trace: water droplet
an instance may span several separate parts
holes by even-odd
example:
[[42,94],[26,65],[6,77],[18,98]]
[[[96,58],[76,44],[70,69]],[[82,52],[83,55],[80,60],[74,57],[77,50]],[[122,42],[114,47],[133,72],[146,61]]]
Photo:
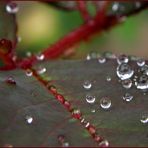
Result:
[[108,147],[109,146],[109,142],[106,140],[104,140],[100,142],[99,145],[101,147]]
[[37,70],[37,71],[38,74],[42,74],[46,72],[46,68],[45,67],[41,67],[41,65]]
[[26,116],[25,118],[27,123],[30,124],[33,122],[33,118],[30,116]]
[[106,79],[108,82],[111,81],[111,77],[109,76],[107,76]]
[[81,113],[79,109],[73,109],[72,114],[74,118],[79,119],[80,119],[81,115]]
[[127,89],[131,88],[132,86],[132,80],[128,79],[126,79],[122,81],[122,86]]
[[137,65],[140,66],[140,67],[145,65],[145,60],[141,59],[138,59],[137,61]]
[[114,11],[118,11],[119,9],[119,3],[118,2],[114,2],[114,4],[112,6],[112,10]]
[[6,6],[6,11],[11,14],[14,14],[18,12],[19,8],[17,4],[13,2],[9,2]]
[[141,120],[140,118],[141,123],[145,124],[148,123],[148,115],[142,115]]
[[102,97],[104,98],[100,99],[100,104],[101,108],[105,109],[109,109],[111,106],[111,102],[110,98],[106,97]]
[[98,62],[102,64],[106,62],[106,58],[104,57],[99,57]]
[[86,128],[88,128],[90,124],[88,121],[85,125]]
[[97,111],[94,109],[92,109],[91,112],[94,113]]
[[4,81],[9,84],[13,84],[16,85],[16,82],[13,77],[9,77]]
[[134,72],[129,65],[128,65],[124,63],[125,64],[122,64],[117,67],[117,71],[115,72],[117,72],[117,76],[122,80],[128,79],[132,77],[134,73]]
[[94,103],[96,99],[95,96],[89,95],[90,94],[86,95],[86,99],[87,103],[93,104]]
[[117,58],[117,62],[119,65],[124,63],[128,63],[129,59],[126,55],[121,55]]
[[68,142],[64,142],[63,144],[62,142],[62,147],[69,147],[69,143]]
[[88,90],[89,89],[93,86],[92,85],[90,81],[86,80],[85,82],[84,80],[83,87]]
[[123,100],[128,101],[126,102],[130,102],[133,98],[133,96],[129,93],[125,93],[125,95],[123,95]]
[[33,75],[33,72],[29,69],[26,70],[26,75],[29,77]]
[[43,54],[40,54],[36,55],[37,60],[41,61],[45,59],[43,58],[45,58]]
[[140,72],[144,74],[148,75],[148,65],[145,65],[141,67]]
[[135,84],[137,88],[138,89],[142,89],[143,90],[148,89],[148,76],[144,74],[145,75],[140,76],[135,83]]

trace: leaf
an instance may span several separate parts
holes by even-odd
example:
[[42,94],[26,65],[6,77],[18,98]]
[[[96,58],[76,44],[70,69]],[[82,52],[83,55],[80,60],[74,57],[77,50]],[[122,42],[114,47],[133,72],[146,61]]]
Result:
[[2,39],[6,39],[11,41],[14,46],[16,43],[17,38],[16,37],[16,33],[17,29],[16,22],[15,14],[9,14],[6,10],[6,4],[9,2],[4,1],[0,1],[0,40]]
[[[148,113],[147,109],[148,105],[147,94],[145,95],[134,86],[127,90],[123,88],[116,74],[117,62],[114,60],[109,59],[104,63],[100,64],[96,59],[88,61],[58,61],[43,62],[33,68],[37,70],[39,66],[46,67],[46,72],[39,76],[45,79],[51,79],[53,84],[64,97],[71,102],[72,106],[80,109],[85,119],[96,127],[98,135],[108,140],[111,146],[148,146],[148,136],[147,138],[148,131],[147,124],[142,124],[140,121],[142,113]],[[1,72],[0,75],[0,117],[1,117],[0,124],[1,133],[0,140],[0,146],[7,144],[15,146],[62,146],[57,137],[60,135],[65,135],[65,141],[69,142],[69,146],[89,146],[96,147],[98,145],[88,133],[86,129],[82,126],[78,120],[73,120],[71,114],[65,109],[61,103],[59,103],[45,87],[33,77],[28,77],[25,75],[25,71],[19,70],[15,70],[10,72]],[[109,110],[103,110],[100,106],[100,98],[107,96],[111,99],[112,105]],[[88,93],[96,96],[96,102],[90,105],[86,102],[85,97]],[[129,102],[123,101],[122,96],[127,92],[134,96],[133,100]],[[92,82],[92,88],[89,90],[85,90],[82,85],[85,80],[88,80]],[[129,63],[135,71],[135,75],[139,74],[137,71],[138,67],[135,61],[129,62]],[[33,123],[28,125],[25,119],[26,115],[33,116]],[[16,86],[15,84],[6,83],[5,80],[10,76],[14,78],[16,82]],[[111,76],[111,81],[106,81],[107,76]],[[94,113],[90,112],[93,108],[97,111]]]

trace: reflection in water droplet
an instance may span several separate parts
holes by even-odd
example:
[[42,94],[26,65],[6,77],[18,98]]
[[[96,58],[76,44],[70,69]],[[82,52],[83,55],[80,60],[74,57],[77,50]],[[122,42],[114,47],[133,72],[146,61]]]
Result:
[[90,81],[86,80],[85,82],[84,80],[83,87],[88,90],[89,89],[93,86],[92,85]]
[[16,85],[16,82],[13,77],[8,77],[5,81],[6,83]]
[[141,120],[140,118],[141,123],[145,124],[148,123],[148,115],[142,115]]
[[25,118],[27,123],[30,124],[33,122],[33,118],[32,117],[27,115]]
[[26,72],[26,76],[30,77],[31,75],[32,77],[33,73],[30,69],[27,69]]
[[98,60],[98,62],[102,64],[106,62],[106,58],[104,57],[99,57]]
[[129,65],[125,64],[122,64],[117,67],[117,71],[116,72],[118,77],[122,80],[128,79],[132,77],[134,73],[134,72]]
[[111,102],[110,98],[106,97],[102,97],[104,98],[100,99],[100,104],[101,108],[105,109],[109,109],[111,106]]
[[104,140],[98,144],[100,145],[98,146],[103,147],[109,147],[109,142],[106,140]]
[[6,11],[11,14],[13,14],[17,13],[19,9],[18,5],[14,2],[9,2],[6,6]]
[[108,82],[111,81],[111,77],[109,76],[107,76],[106,79]]
[[86,95],[86,99],[87,103],[91,103],[90,104],[94,103],[96,99],[95,96],[89,95],[90,94]]
[[127,89],[131,88],[132,86],[132,80],[128,79],[122,81],[122,86]]
[[129,93],[125,93],[124,97],[123,95],[123,100],[128,101],[126,102],[130,102],[133,98],[133,96]]
[[138,89],[139,89],[143,90],[148,89],[148,76],[144,74],[145,75],[141,75],[137,80],[135,83],[135,84],[137,88]]
[[41,67],[41,65],[37,70],[37,71],[38,74],[42,74],[46,72],[46,68],[45,67]]
[[129,60],[127,56],[125,55],[121,55],[117,58],[117,62],[119,65],[124,63],[128,63]]
[[44,58],[45,58],[43,54],[39,54],[37,55],[36,56],[37,60],[41,60],[40,61],[44,60]]
[[145,65],[145,60],[141,59],[138,59],[137,61],[137,65],[140,66],[140,67]]

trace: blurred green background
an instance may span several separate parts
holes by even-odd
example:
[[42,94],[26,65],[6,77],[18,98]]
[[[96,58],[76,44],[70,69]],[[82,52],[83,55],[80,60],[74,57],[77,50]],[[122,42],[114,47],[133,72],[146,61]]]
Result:
[[[18,35],[21,39],[18,45],[17,49],[20,55],[24,56],[28,50],[32,52],[32,53],[36,52],[40,52],[40,51],[54,43],[65,35],[69,32],[78,27],[83,21],[78,11],[70,11],[70,12],[59,10],[49,5],[40,2],[26,1],[22,2],[17,2],[19,6],[19,12],[17,13],[18,29]],[[100,53],[106,51],[110,51],[114,53],[119,54],[123,53],[126,54],[139,56],[147,58],[148,56],[148,9],[136,15],[131,17],[130,17],[122,24],[115,27],[108,31],[105,31],[100,34],[93,36],[88,42],[84,41],[74,47],[75,52],[69,59],[81,59],[85,58],[88,53],[92,51],[96,51]]]

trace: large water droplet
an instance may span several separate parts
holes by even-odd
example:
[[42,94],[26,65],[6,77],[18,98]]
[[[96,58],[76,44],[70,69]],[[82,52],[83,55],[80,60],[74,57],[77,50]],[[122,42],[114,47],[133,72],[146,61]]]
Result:
[[99,145],[101,147],[109,147],[109,142],[106,140],[104,140],[100,142]]
[[81,115],[81,113],[79,109],[73,109],[72,114],[74,118],[79,119],[80,119]]
[[92,86],[91,82],[87,80],[85,82],[84,80],[83,87],[88,90],[92,87]]
[[42,66],[38,67],[37,72],[38,74],[42,74],[46,72],[46,68],[44,67],[40,67]]
[[132,80],[128,79],[126,79],[122,81],[122,86],[127,89],[131,88],[132,86]]
[[44,60],[45,56],[44,58],[44,54],[40,54],[36,55],[37,60],[41,61]]
[[111,102],[110,98],[106,97],[104,97],[100,99],[100,104],[101,108],[105,109],[109,109],[111,106]]
[[132,77],[134,73],[134,72],[128,64],[122,64],[117,67],[117,71],[116,72],[118,77],[122,80],[128,79]]
[[145,60],[141,59],[138,59],[137,61],[137,65],[140,66],[140,67],[145,65]]
[[19,9],[18,5],[14,2],[9,2],[6,6],[6,11],[11,14],[13,14],[17,13]]
[[133,98],[133,96],[129,93],[125,93],[123,96],[123,100],[126,100],[124,101],[130,102]]
[[26,76],[30,77],[31,75],[32,77],[33,73],[30,69],[27,69],[26,72]]
[[90,94],[86,95],[86,99],[87,103],[93,104],[94,103],[96,99],[95,96],[89,95]]
[[148,89],[148,76],[144,74],[145,75],[141,75],[137,80],[135,83],[135,84],[137,88],[138,89],[139,89],[143,90]]
[[16,82],[13,77],[9,77],[4,81],[9,84],[13,84],[16,85]]
[[27,115],[25,118],[27,123],[28,124],[32,124],[33,120],[33,117]]
[[129,60],[127,56],[125,55],[120,55],[117,59],[117,63],[119,64],[128,63]]
[[148,123],[148,115],[142,115],[141,120],[140,118],[141,123],[145,124]]
[[106,58],[104,57],[99,57],[98,60],[98,62],[102,64],[106,62]]

